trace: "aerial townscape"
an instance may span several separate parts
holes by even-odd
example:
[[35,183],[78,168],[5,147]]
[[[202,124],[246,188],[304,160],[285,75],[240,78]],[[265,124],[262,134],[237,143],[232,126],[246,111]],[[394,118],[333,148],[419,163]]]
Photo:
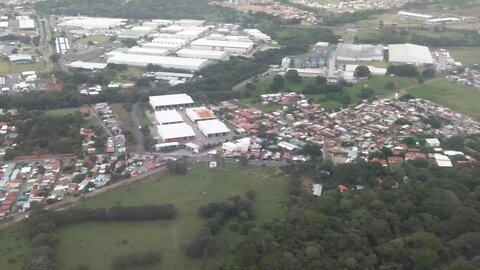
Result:
[[283,270],[335,269],[356,270],[480,270],[480,0],[81,0],[8,0],[0,2],[0,270],[109,270],[128,269]]

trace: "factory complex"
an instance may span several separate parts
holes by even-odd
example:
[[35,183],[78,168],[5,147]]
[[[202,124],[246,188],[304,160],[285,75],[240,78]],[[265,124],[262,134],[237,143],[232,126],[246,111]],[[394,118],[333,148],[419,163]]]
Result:
[[[208,25],[204,20],[152,20],[130,23],[126,19],[79,17],[62,17],[58,18],[56,27],[76,37],[101,36],[108,36],[112,40],[123,43],[127,41],[135,46],[119,47],[115,46],[103,53],[102,59],[94,62],[142,67],[146,67],[150,64],[163,68],[184,70],[191,73],[199,70],[215,61],[227,61],[231,55],[250,57],[255,51],[272,40],[269,36],[256,29],[248,29],[242,30],[239,25],[229,24]],[[64,55],[70,48],[67,38],[59,37],[56,41],[57,52]],[[173,80],[172,84],[180,80]]]
[[223,122],[218,119],[213,110],[204,106],[200,107],[194,107],[194,102],[192,98],[186,94],[175,94],[171,95],[149,96],[149,102],[154,111],[151,117],[153,124],[157,126],[158,140],[168,146],[174,142],[178,143],[195,142],[202,145],[210,139],[224,140],[228,138],[231,133],[230,129]]

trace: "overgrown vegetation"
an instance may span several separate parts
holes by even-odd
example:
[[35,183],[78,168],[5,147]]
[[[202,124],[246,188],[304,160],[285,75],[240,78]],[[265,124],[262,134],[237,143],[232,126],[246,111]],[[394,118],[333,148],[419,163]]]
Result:
[[22,115],[14,122],[18,135],[14,140],[16,146],[12,149],[7,149],[5,159],[11,159],[18,155],[53,154],[80,153],[82,138],[79,131],[82,124],[83,120],[79,113],[56,116],[40,113],[27,112]]

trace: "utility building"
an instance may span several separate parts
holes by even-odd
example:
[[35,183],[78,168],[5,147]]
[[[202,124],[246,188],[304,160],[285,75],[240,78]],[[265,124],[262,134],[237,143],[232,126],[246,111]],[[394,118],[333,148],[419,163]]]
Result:
[[199,107],[195,108],[192,108],[186,109],[186,114],[191,121],[195,123],[199,121],[207,120],[216,119],[216,118],[213,111],[205,107]]
[[165,110],[180,109],[193,107],[194,103],[191,97],[186,94],[175,94],[171,95],[149,96],[149,102],[152,107],[157,111],[158,110]]

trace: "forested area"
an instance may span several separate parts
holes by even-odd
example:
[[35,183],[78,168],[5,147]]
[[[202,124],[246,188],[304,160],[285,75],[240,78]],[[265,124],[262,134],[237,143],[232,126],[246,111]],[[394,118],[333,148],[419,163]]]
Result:
[[[288,213],[285,220],[266,222],[263,226],[251,229],[243,242],[235,251],[241,269],[479,269],[480,263],[480,165],[460,167],[455,169],[443,169],[433,166],[429,168],[417,167],[415,163],[407,163],[400,172],[393,173],[377,164],[362,162],[333,166],[329,161],[317,161],[291,167],[290,201]],[[305,188],[304,181],[311,181],[323,184],[324,191],[320,198],[312,195],[310,188]],[[348,185],[351,189],[342,193],[335,187],[340,184]]]
[[365,37],[360,36],[356,38],[356,42],[360,43],[375,44],[385,44],[410,43],[432,47],[454,47],[458,46],[463,47],[471,47],[480,46],[480,37],[476,31],[464,30],[456,30],[454,31],[437,28],[432,31],[426,28],[417,30],[413,29],[384,28]]
[[17,145],[12,149],[8,149],[4,159],[10,159],[19,155],[46,154],[50,153],[53,154],[80,153],[82,138],[80,134],[80,130],[83,120],[80,114],[70,114],[62,116],[54,116],[41,113],[27,113],[13,121],[18,134],[14,141]]
[[209,6],[207,0],[186,0],[182,1],[170,0],[133,0],[129,1],[115,0],[104,0],[100,1],[94,0],[85,0],[81,1],[73,0],[47,0],[36,4],[36,11],[47,14],[53,14],[73,16],[81,15],[113,17],[143,19],[157,18],[168,19],[203,19],[211,14],[214,17],[221,16],[226,19],[236,12],[226,9],[221,9]]

